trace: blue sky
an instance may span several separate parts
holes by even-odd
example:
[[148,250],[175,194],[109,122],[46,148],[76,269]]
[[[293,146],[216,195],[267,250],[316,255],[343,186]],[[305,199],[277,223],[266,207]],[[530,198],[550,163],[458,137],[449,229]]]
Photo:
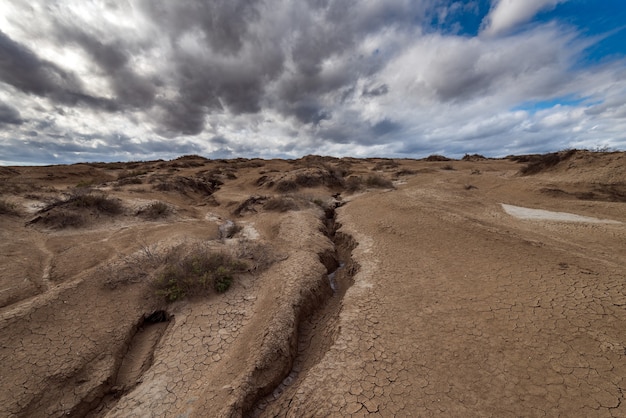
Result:
[[239,157],[292,158],[308,154],[363,157],[374,156],[420,158],[435,153],[458,157],[470,152],[490,156],[553,151],[569,147],[626,149],[626,3],[622,0],[487,0],[465,1],[427,0],[147,0],[10,0],[2,1],[0,17],[0,164],[48,164],[87,161],[117,161],[168,158],[191,153],[217,158]]

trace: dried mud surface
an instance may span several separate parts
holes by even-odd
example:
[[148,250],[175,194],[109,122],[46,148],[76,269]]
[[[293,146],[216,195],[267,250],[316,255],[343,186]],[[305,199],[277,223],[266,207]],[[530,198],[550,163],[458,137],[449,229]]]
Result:
[[[466,416],[529,417],[556,416],[625,417],[626,361],[626,213],[623,191],[626,180],[626,153],[574,152],[543,166],[536,155],[532,175],[521,175],[522,159],[431,161],[308,157],[294,161],[233,160],[213,161],[191,156],[169,161],[41,167],[3,167],[0,174],[0,354],[0,417],[137,417]],[[230,253],[248,266],[227,290],[168,302],[154,288],[171,248],[197,248]],[[605,220],[598,222],[518,218],[507,213],[502,204]],[[67,203],[83,193],[104,195],[120,206],[93,207]]]

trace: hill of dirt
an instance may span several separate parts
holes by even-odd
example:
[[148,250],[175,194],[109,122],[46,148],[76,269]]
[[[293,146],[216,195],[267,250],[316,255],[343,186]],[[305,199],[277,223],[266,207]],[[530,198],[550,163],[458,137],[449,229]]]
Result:
[[361,159],[308,156],[298,160],[211,160],[188,155],[171,161],[96,163],[39,167],[0,167],[0,417],[291,416],[625,416],[626,354],[626,153],[572,152],[490,159],[475,155],[457,161],[436,155],[423,160]]

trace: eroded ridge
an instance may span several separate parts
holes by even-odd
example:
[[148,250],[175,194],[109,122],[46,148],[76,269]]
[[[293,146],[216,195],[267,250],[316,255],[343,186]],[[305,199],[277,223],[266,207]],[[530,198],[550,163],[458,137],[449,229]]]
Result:
[[292,365],[288,373],[275,388],[265,388],[260,393],[269,392],[266,396],[260,397],[248,411],[244,411],[244,417],[259,417],[269,408],[280,399],[284,392],[289,392],[290,386],[299,384],[299,377],[306,374],[324,355],[334,343],[338,334],[337,319],[342,308],[342,299],[346,292],[353,282],[353,277],[358,270],[359,266],[352,258],[352,251],[357,245],[356,241],[348,234],[338,231],[341,226],[336,220],[336,212],[334,207],[325,212],[325,233],[333,243],[333,250],[319,254],[321,262],[326,266],[329,282],[333,292],[332,296],[324,300],[307,315],[300,319],[297,329],[297,345],[292,355]]

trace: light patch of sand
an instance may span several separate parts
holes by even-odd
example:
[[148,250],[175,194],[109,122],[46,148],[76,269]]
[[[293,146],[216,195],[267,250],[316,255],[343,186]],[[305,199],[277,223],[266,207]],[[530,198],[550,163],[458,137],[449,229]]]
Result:
[[621,222],[613,220],[595,218],[563,212],[557,212],[539,209],[534,209],[528,208],[505,204],[501,204],[506,213],[519,219],[538,220],[544,220],[568,222],[600,223],[613,224],[620,224]]

